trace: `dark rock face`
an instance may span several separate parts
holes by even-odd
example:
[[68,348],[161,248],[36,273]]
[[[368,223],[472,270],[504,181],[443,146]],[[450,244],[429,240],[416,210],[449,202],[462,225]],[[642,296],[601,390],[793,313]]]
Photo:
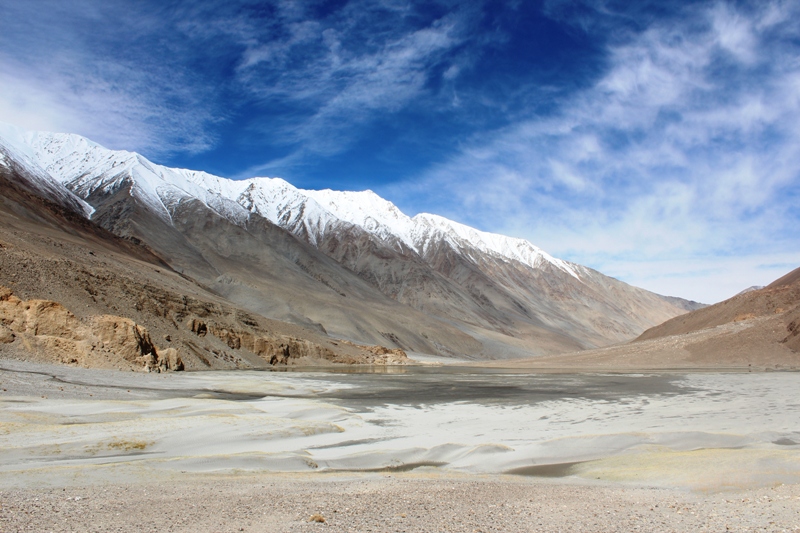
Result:
[[796,352],[800,352],[800,319],[795,319],[787,325],[787,329],[788,335],[783,341],[789,348]]

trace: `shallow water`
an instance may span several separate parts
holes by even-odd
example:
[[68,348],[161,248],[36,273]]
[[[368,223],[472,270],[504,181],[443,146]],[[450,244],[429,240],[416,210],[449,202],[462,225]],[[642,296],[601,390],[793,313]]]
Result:
[[611,374],[551,374],[465,367],[377,367],[378,371],[374,368],[338,370],[291,369],[281,370],[329,384],[328,391],[310,396],[368,410],[376,406],[398,405],[403,406],[422,406],[460,402],[469,402],[499,406],[529,406],[546,401],[580,399],[614,402],[630,396],[652,395],[657,396],[685,394],[692,392],[686,384],[680,383],[682,376],[666,374],[643,374],[633,375]]

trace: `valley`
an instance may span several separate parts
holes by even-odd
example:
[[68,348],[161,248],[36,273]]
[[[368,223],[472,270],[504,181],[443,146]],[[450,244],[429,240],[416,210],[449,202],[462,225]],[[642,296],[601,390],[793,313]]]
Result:
[[800,533],[800,1],[715,0],[711,2],[326,0],[136,0],[0,0],[0,533],[699,533]]
[[[424,531],[449,525],[519,531],[584,526],[592,530],[612,530],[621,524],[650,531],[745,530],[790,524],[797,513],[799,435],[795,426],[800,300],[798,271],[712,306],[654,294],[552,256],[526,241],[485,233],[433,215],[407,216],[372,192],[303,191],[279,179],[257,178],[240,182],[155,165],[135,154],[109,151],[78,136],[5,131],[0,148],[0,400],[0,525],[56,530],[96,527],[146,529],[166,516],[192,530],[299,531],[320,523],[339,531],[358,529]],[[165,506],[164,495],[189,507]],[[265,495],[280,506],[262,507]]]
[[[3,130],[8,161],[16,161],[8,180],[20,182],[20,174],[32,175],[30,190],[48,197],[79,216],[86,217],[117,244],[122,243],[187,280],[242,312],[306,329],[340,341],[449,358],[480,360],[539,356],[600,347],[629,340],[647,328],[702,305],[660,296],[628,285],[586,267],[556,259],[527,241],[482,232],[433,215],[407,216],[372,192],[302,191],[275,177],[233,181],[199,172],[159,166],[134,153],[108,150],[80,136],[22,131],[7,125]],[[10,279],[7,284],[12,291],[20,289]]]

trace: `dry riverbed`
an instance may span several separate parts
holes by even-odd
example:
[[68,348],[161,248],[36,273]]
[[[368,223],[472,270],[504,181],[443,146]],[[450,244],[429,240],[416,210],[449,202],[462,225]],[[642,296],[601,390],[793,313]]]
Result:
[[445,369],[400,370],[398,374],[365,374],[224,372],[151,375],[57,367],[3,360],[0,368],[0,531],[507,531],[800,531],[800,405],[794,396],[800,376],[794,373],[752,374],[546,376],[464,372]]

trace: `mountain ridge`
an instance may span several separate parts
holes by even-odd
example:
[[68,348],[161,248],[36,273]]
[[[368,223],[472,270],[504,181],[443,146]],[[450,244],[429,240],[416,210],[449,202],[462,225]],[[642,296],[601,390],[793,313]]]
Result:
[[89,219],[69,192],[57,183],[41,183],[42,171],[0,139],[0,328],[0,359],[10,358],[87,367],[156,372],[164,371],[245,368],[263,368],[277,364],[314,364],[343,363],[404,364],[408,360],[401,350],[339,342],[314,330],[258,317],[213,293],[192,278],[178,273],[146,244],[123,238]]
[[[232,180],[200,171],[167,167],[152,163],[143,156],[132,152],[105,149],[98,144],[76,134],[47,134],[43,132],[28,132],[26,141],[38,154],[46,170],[57,179],[83,172],[70,165],[59,164],[70,159],[56,157],[61,152],[75,153],[83,145],[103,155],[90,159],[94,169],[103,159],[113,163],[108,170],[116,169],[121,160],[125,164],[137,162],[164,180],[170,173],[180,174],[187,182],[183,184],[170,182],[192,196],[199,197],[208,192],[239,204],[247,198],[252,209],[278,225],[290,224],[280,219],[288,212],[264,201],[264,192],[282,193],[277,197],[293,195],[295,200],[307,204],[309,199],[314,201],[312,207],[325,212],[309,216],[320,216],[322,224],[333,217],[357,225],[380,238],[397,237],[418,253],[422,253],[420,240],[425,240],[425,230],[440,231],[478,244],[481,251],[500,254],[503,258],[519,260],[535,268],[540,260],[551,262],[580,279],[572,268],[578,265],[553,257],[526,240],[482,231],[431,213],[421,213],[411,217],[406,216],[392,203],[370,190],[359,191],[307,190],[296,188],[281,178],[256,177],[243,180]],[[390,218],[378,216],[359,208],[368,205],[373,208],[376,203],[385,213],[391,213],[396,224],[389,224]],[[234,209],[221,207],[217,211],[220,215],[236,217]],[[247,195],[254,189],[261,193],[262,203]],[[152,205],[165,207],[156,194],[151,194]],[[150,193],[160,185],[149,182],[142,189]],[[74,185],[83,194],[90,194],[93,190]],[[202,187],[189,191],[188,183]],[[51,149],[53,145],[64,147],[55,151]]]
[[649,329],[630,342],[601,348],[514,361],[472,363],[478,365],[544,371],[644,372],[651,371],[719,370],[738,371],[797,371],[800,367],[800,267],[764,287],[742,292],[726,300],[676,317]]
[[[160,166],[135,153],[109,150],[77,135],[27,132],[22,137],[47,172],[94,208],[93,219],[119,235],[144,242],[163,255],[175,270],[188,273],[223,295],[269,317],[321,328],[335,336],[369,342],[388,338],[395,346],[422,352],[484,358],[540,355],[601,346],[634,338],[645,329],[694,307],[695,303],[649,293],[580,265],[554,258],[528,241],[484,232],[432,214],[409,216],[371,191],[304,191],[279,178],[253,178],[236,182],[203,172]],[[286,230],[297,242],[279,234]],[[369,309],[386,309],[384,316]],[[364,303],[347,299],[348,293]]]

